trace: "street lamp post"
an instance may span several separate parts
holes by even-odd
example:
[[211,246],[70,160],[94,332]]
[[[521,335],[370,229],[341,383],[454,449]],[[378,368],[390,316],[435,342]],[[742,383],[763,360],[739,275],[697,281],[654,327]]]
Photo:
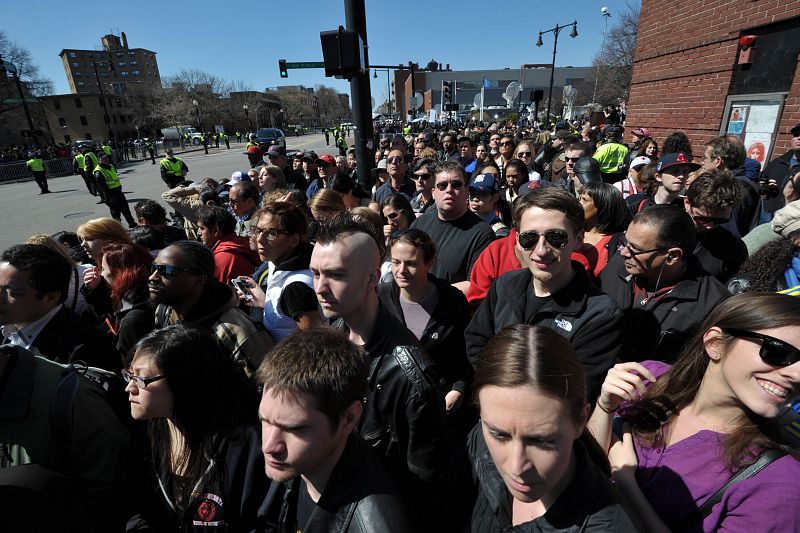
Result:
[[377,78],[377,71],[386,71],[387,75],[387,101],[386,108],[387,112],[391,117],[392,103],[392,97],[390,75],[390,71],[389,67],[384,69],[374,69],[374,78]]
[[567,27],[572,26],[570,37],[574,38],[578,36],[577,29],[577,22],[576,20],[572,23],[565,25],[557,25],[553,28],[544,31],[540,31],[536,45],[539,47],[543,46],[542,35],[546,33],[553,33],[554,37],[553,58],[551,68],[551,74],[550,79],[547,112],[547,119],[549,122],[552,102],[552,97],[557,50],[557,44],[560,31]]
[[242,107],[245,113],[246,117],[246,124],[247,130],[249,133],[250,129],[249,110],[249,108],[248,104],[244,104]]
[[205,129],[202,120],[199,103],[195,98],[192,102],[192,103],[195,108],[197,120],[200,127],[202,133],[205,133]]
[[[111,118],[108,114],[106,102],[104,92],[100,80],[97,67],[98,63],[97,61],[92,61],[92,63],[98,87],[100,93],[100,97],[102,105],[104,112],[104,120],[108,120],[108,129],[111,140],[114,140],[115,136],[112,126],[112,122]],[[102,62],[111,64],[113,70],[113,63],[109,62]]]
[[[608,7],[604,6],[601,8],[601,12],[604,19],[604,29],[601,50],[603,50],[605,46],[606,37],[607,33],[607,28],[608,20],[611,16]],[[595,77],[595,82],[593,92],[592,100],[592,104],[595,104],[596,92],[599,78],[600,66],[599,59]],[[602,58],[602,51],[601,56]]]

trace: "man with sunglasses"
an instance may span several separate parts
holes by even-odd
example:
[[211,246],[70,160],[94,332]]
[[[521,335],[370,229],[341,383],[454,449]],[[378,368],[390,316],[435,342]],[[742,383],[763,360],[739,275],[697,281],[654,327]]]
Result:
[[688,189],[684,198],[684,208],[693,220],[697,236],[697,245],[693,252],[703,268],[710,274],[725,283],[736,273],[741,265],[748,257],[747,247],[740,237],[734,235],[722,225],[730,221],[732,214],[741,197],[741,187],[738,181],[728,170],[703,170]]
[[411,227],[423,231],[429,235],[437,245],[437,257],[431,272],[435,276],[446,280],[466,293],[469,285],[469,275],[473,265],[480,254],[495,238],[492,228],[477,215],[469,210],[468,201],[468,189],[463,168],[459,163],[452,161],[436,163],[433,171],[434,177],[433,197],[435,202],[435,207],[413,221]]
[[670,205],[654,205],[642,211],[634,217],[626,232],[622,248],[610,261],[600,276],[601,288],[613,298],[625,313],[625,328],[620,356],[623,361],[640,361],[648,359],[672,362],[695,332],[697,327],[718,303],[730,295],[728,291],[717,279],[705,272],[693,253],[697,241],[691,216],[683,209]]
[[404,151],[396,148],[390,151],[386,161],[386,168],[389,179],[375,190],[373,201],[381,205],[384,199],[392,194],[396,193],[400,193],[410,201],[415,193],[415,186],[413,181],[407,177],[408,167]]
[[412,179],[415,181],[415,192],[411,202],[411,206],[415,213],[422,214],[426,212],[434,206],[433,193],[434,184],[433,171],[436,161],[431,158],[423,158],[415,163]]
[[261,324],[254,324],[247,314],[239,309],[239,299],[231,287],[215,279],[215,264],[212,251],[200,242],[192,241],[179,241],[161,250],[152,265],[152,273],[149,279],[149,297],[158,304],[155,313],[156,328],[161,328],[178,323],[183,323],[209,330],[216,335],[220,345],[236,364],[242,367],[248,376],[252,376],[263,358],[273,345],[271,337]]
[[523,197],[514,214],[514,225],[518,230],[516,247],[528,268],[511,271],[494,280],[485,299],[477,310],[465,332],[468,359],[476,368],[482,351],[491,337],[506,327],[517,324],[539,325],[553,329],[570,340],[585,370],[587,382],[587,401],[594,402],[607,371],[614,363],[620,348],[623,328],[623,313],[614,301],[591,284],[584,268],[580,263],[572,260],[572,253],[583,245],[584,212],[579,202],[569,192],[553,187],[535,189]]

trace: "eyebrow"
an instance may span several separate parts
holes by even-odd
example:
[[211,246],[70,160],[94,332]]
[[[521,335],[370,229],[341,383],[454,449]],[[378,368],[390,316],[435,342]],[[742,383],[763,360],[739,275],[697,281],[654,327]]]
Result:
[[[536,433],[532,434],[525,434],[521,435],[521,439],[534,440],[551,440],[557,437],[556,433]],[[510,432],[496,427],[489,423],[488,424],[484,419],[484,423],[491,432],[493,432],[506,435],[510,435]]]
[[296,424],[282,424],[271,421],[263,417],[259,410],[258,417],[260,421],[270,424],[272,426],[277,427],[285,431],[297,431],[309,426],[309,423],[305,421],[300,422]]

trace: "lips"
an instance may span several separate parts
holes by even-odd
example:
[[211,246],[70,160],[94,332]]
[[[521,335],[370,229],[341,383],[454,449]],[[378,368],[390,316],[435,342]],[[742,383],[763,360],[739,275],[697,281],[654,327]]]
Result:
[[512,488],[518,492],[527,494],[533,491],[533,486],[524,482],[515,480],[511,478],[508,478],[508,481]]
[[790,390],[773,382],[761,379],[756,379],[759,386],[768,394],[776,399],[782,401],[787,399]]

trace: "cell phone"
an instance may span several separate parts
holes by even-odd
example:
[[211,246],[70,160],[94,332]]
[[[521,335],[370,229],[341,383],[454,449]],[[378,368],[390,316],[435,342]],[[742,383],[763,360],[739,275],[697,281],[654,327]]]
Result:
[[238,292],[243,295],[246,301],[252,301],[254,298],[247,284],[242,281],[242,280],[234,278],[235,279],[231,279],[231,283]]

